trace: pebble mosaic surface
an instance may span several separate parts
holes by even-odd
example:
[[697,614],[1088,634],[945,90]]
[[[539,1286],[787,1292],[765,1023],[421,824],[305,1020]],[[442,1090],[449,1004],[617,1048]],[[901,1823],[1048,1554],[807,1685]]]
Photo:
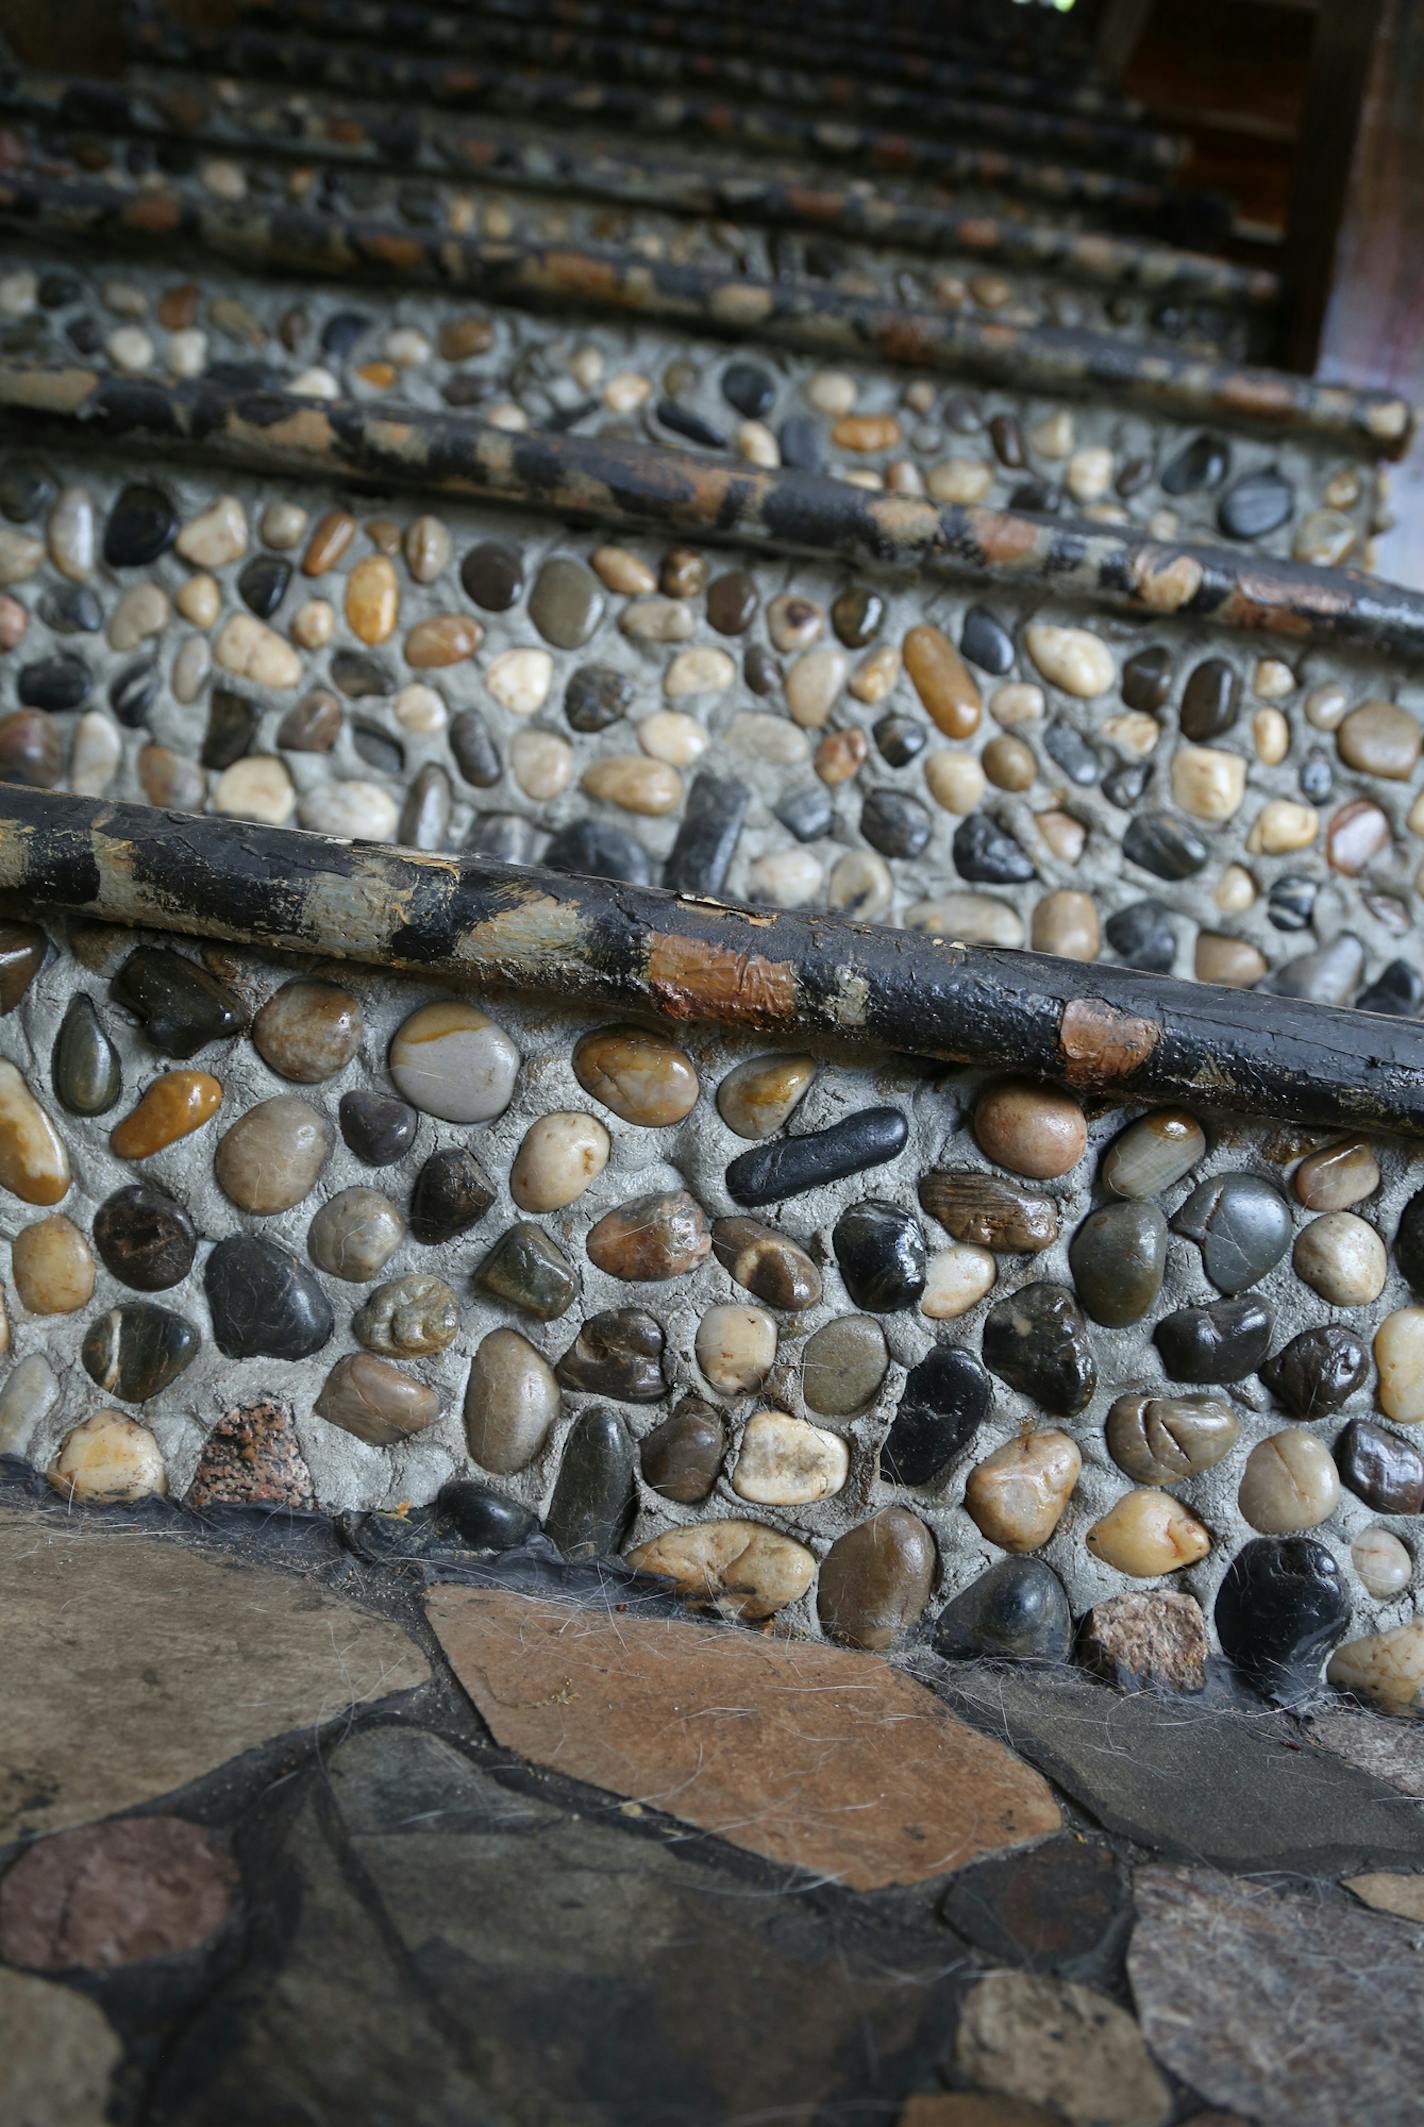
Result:
[[0,1169],[10,1250],[10,1371],[0,1392],[0,1441],[83,1501],[173,1496],[391,1512],[397,1546],[439,1545],[444,1500],[498,1546],[542,1523],[569,1556],[622,1554],[731,1614],[879,1648],[932,1621],[946,1650],[1066,1653],[1071,1620],[1104,1618],[1101,1663],[1119,1658],[1111,1606],[1149,1586],[1133,1626],[1179,1686],[1200,1688],[1208,1633],[1268,1696],[1300,1697],[1347,1632],[1332,1674],[1395,1711],[1412,1707],[1424,1651],[1414,1594],[1424,1466],[1408,1432],[1424,1418],[1424,1219],[1410,1161],[1387,1149],[1174,1113],[1091,1115],[1065,1093],[887,1060],[878,1067],[570,1017],[500,1000],[492,1016],[461,997],[363,971],[283,968],[240,954],[90,927],[66,944],[15,923],[4,932]]

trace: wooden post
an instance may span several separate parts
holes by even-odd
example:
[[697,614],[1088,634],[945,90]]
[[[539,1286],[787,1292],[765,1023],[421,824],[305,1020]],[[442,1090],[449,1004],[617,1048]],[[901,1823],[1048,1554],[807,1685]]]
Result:
[[1283,261],[1284,309],[1282,361],[1300,374],[1313,374],[1317,364],[1372,56],[1383,17],[1384,0],[1329,0],[1316,14],[1308,94],[1297,137],[1296,157]]

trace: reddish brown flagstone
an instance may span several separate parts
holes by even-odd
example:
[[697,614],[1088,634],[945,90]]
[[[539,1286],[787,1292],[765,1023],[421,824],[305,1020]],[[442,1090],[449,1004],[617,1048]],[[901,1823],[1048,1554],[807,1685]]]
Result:
[[1047,1784],[1003,1747],[954,1718],[920,1685],[871,1655],[770,1639],[738,1629],[561,1605],[497,1590],[440,1586],[426,1599],[430,1620],[460,1680],[501,1744],[563,1774],[662,1810],[763,1856],[868,1889],[940,1876],[993,1852],[1044,1838],[1059,1829],[1060,1813]]
[[102,1969],[195,1949],[212,1937],[230,1914],[236,1878],[233,1864],[221,1845],[200,1827],[177,1818],[160,1816],[112,1821],[57,1834],[26,1849],[0,1881],[0,1958],[39,1970]]

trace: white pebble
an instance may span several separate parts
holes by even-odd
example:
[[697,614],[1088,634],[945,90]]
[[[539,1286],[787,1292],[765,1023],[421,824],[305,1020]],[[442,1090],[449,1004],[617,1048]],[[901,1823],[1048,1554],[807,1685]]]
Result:
[[345,839],[391,841],[395,835],[399,814],[395,800],[380,786],[360,779],[327,783],[303,795],[298,816],[303,828]]
[[553,659],[548,651],[536,648],[515,648],[502,653],[485,670],[483,676],[486,688],[504,708],[516,715],[532,715],[540,709],[547,697],[553,674]]

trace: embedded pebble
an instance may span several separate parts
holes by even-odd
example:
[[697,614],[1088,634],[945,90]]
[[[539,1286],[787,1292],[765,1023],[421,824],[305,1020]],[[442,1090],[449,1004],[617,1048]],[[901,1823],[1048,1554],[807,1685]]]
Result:
[[1253,1295],[1220,1300],[1210,1305],[1184,1307],[1162,1318],[1152,1332],[1165,1370],[1175,1379],[1206,1384],[1220,1384],[1239,1380],[1258,1369],[1265,1358],[1275,1326],[1272,1310]]
[[148,1401],[177,1379],[199,1353],[200,1337],[194,1326],[178,1313],[147,1303],[128,1303],[106,1311],[89,1322],[81,1347],[81,1360],[89,1376],[101,1389],[127,1403]]
[[93,1218],[94,1244],[108,1272],[122,1283],[141,1291],[161,1291],[181,1282],[191,1269],[197,1246],[197,1233],[183,1208],[165,1192],[147,1183],[136,1183],[117,1190],[100,1205]]
[[695,1341],[696,1360],[709,1385],[723,1394],[734,1395],[758,1389],[776,1359],[777,1329],[774,1319],[762,1308],[728,1304],[709,1308],[700,1320]]
[[706,1258],[713,1244],[704,1211],[686,1189],[644,1195],[622,1204],[601,1218],[586,1237],[587,1254],[598,1269],[625,1281],[662,1281],[687,1274]]
[[24,1307],[32,1314],[69,1314],[81,1309],[92,1298],[95,1282],[95,1263],[89,1244],[81,1230],[64,1214],[58,1212],[19,1229],[12,1242],[12,1269],[17,1293]]
[[390,1043],[388,1066],[398,1092],[422,1113],[459,1123],[485,1122],[499,1115],[509,1105],[519,1068],[519,1052],[506,1032],[473,1005],[450,1000],[421,1006],[404,1020]]
[[1384,780],[1405,781],[1412,775],[1424,746],[1424,729],[1408,712],[1387,701],[1373,700],[1356,707],[1343,718],[1336,732],[1336,745],[1341,759],[1349,767]]
[[935,1541],[925,1524],[903,1507],[887,1507],[838,1538],[822,1562],[817,1595],[818,1615],[829,1636],[875,1652],[889,1647],[924,1614],[933,1582],[936,1563]]
[[910,628],[901,647],[905,671],[932,722],[947,737],[958,741],[969,737],[979,725],[983,708],[980,690],[958,650],[937,627],[923,623]]
[[1095,699],[1109,690],[1117,677],[1113,657],[1104,642],[1086,630],[1032,622],[1024,631],[1025,646],[1039,673],[1052,684],[1081,699]]
[[343,1139],[355,1156],[366,1164],[379,1167],[391,1165],[404,1156],[415,1141],[420,1121],[414,1109],[393,1096],[356,1087],[342,1095],[338,1108],[338,1119]]
[[560,1359],[555,1370],[560,1386],[580,1392],[607,1395],[621,1401],[646,1402],[662,1400],[668,1385],[663,1372],[664,1333],[655,1318],[640,1308],[615,1308],[586,1318],[573,1343]]
[[331,1126],[319,1112],[297,1096],[279,1095],[256,1104],[239,1117],[220,1139],[213,1158],[213,1174],[224,1193],[239,1208],[260,1216],[270,1216],[299,1204],[313,1189],[330,1153],[333,1137]]
[[972,1119],[975,1138],[986,1157],[1029,1179],[1045,1180],[1059,1178],[1071,1171],[1086,1150],[1087,1134],[1082,1108],[1070,1095],[1025,1081],[1004,1081],[986,1090],[977,1101]]
[[740,1286],[773,1307],[795,1312],[817,1304],[822,1294],[822,1275],[808,1252],[788,1236],[755,1219],[734,1216],[715,1220],[711,1230],[711,1246],[718,1262]]
[[774,1614],[807,1593],[817,1570],[814,1554],[801,1543],[757,1523],[725,1519],[669,1529],[627,1552],[627,1563],[636,1570],[670,1579],[689,1600],[714,1607],[723,1615],[752,1623]]
[[962,1243],[1005,1253],[1037,1253],[1050,1246],[1058,1234],[1058,1212],[1050,1199],[1035,1196],[1000,1177],[968,1168],[931,1170],[921,1181],[918,1194],[923,1208]]
[[711,1494],[726,1448],[725,1429],[716,1411],[696,1398],[688,1398],[642,1441],[641,1464],[644,1481],[661,1496],[685,1504],[699,1504]]
[[1064,1285],[1035,1281],[996,1301],[985,1317],[982,1346],[985,1364],[1007,1384],[1055,1416],[1070,1416],[1086,1407],[1097,1387],[1097,1361],[1074,1296]]
[[8,1060],[0,1059],[0,1186],[30,1205],[53,1205],[61,1200],[70,1186],[71,1170],[64,1141],[30,1090],[21,1072]]
[[855,1305],[879,1313],[891,1313],[916,1304],[926,1287],[927,1254],[922,1230],[912,1215],[889,1201],[871,1198],[850,1206],[838,1217],[831,1240],[846,1289]]
[[1086,1532],[1086,1549],[1102,1562],[1132,1577],[1148,1578],[1175,1571],[1205,1557],[1210,1547],[1210,1535],[1199,1519],[1180,1502],[1157,1490],[1136,1490],[1125,1495]]
[[556,1111],[540,1117],[525,1134],[511,1168],[509,1185],[512,1199],[521,1210],[540,1213],[560,1209],[576,1201],[606,1167],[612,1145],[608,1130],[597,1118],[578,1111]]
[[736,1202],[751,1207],[778,1202],[826,1183],[845,1178],[896,1158],[908,1138],[908,1124],[902,1111],[889,1107],[875,1107],[852,1113],[818,1131],[772,1140],[732,1159],[726,1171],[726,1188]]
[[379,1286],[366,1300],[351,1321],[356,1340],[370,1351],[394,1358],[417,1356],[447,1349],[459,1333],[460,1319],[457,1298],[445,1280],[427,1273],[411,1273]]
[[1372,1147],[1362,1138],[1349,1138],[1325,1146],[1302,1161],[1293,1176],[1293,1189],[1299,1201],[1308,1209],[1319,1212],[1334,1212],[1348,1209],[1372,1195],[1380,1186],[1381,1172]]
[[932,1485],[941,1479],[953,1459],[970,1445],[992,1406],[993,1388],[985,1367],[960,1345],[937,1344],[909,1370],[889,1432],[880,1450],[880,1475],[885,1482],[917,1486]]
[[1290,1428],[1259,1442],[1247,1457],[1237,1494],[1240,1511],[1253,1528],[1268,1534],[1289,1534],[1316,1527],[1333,1512],[1340,1498],[1340,1477],[1328,1448],[1313,1435],[1299,1428]]
[[334,1364],[312,1406],[314,1413],[374,1447],[392,1446],[428,1428],[439,1414],[439,1396],[432,1387],[404,1373],[384,1359],[364,1352],[344,1356]]
[[1331,1211],[1313,1220],[1297,1237],[1291,1261],[1297,1276],[1331,1306],[1342,1307],[1364,1306],[1382,1294],[1388,1273],[1388,1260],[1385,1244],[1375,1229],[1350,1211]]
[[496,1328],[483,1338],[473,1358],[464,1399],[464,1423],[470,1454],[478,1464],[497,1475],[508,1475],[526,1467],[542,1449],[560,1410],[560,1389],[546,1360],[520,1333],[508,1328]]
[[377,1276],[405,1236],[405,1220],[395,1204],[383,1192],[359,1184],[341,1191],[321,1206],[308,1229],[308,1252],[317,1267],[345,1280],[364,1283]]
[[542,564],[529,597],[527,608],[530,620],[547,642],[560,649],[571,650],[582,646],[592,636],[604,609],[604,595],[597,578],[586,565],[570,556],[553,556]]
[[237,497],[228,494],[222,496],[184,526],[177,536],[176,551],[184,559],[205,570],[217,569],[241,558],[247,551],[249,534],[246,516],[242,503]]
[[774,1410],[755,1412],[747,1421],[732,1474],[732,1487],[743,1500],[760,1505],[803,1505],[835,1494],[843,1487],[849,1472],[849,1449],[841,1436]]
[[1259,1281],[1279,1262],[1292,1241],[1293,1225],[1289,1207],[1279,1190],[1262,1178],[1248,1173],[1225,1173],[1202,1182],[1192,1191],[1172,1220],[1173,1229],[1199,1243],[1205,1272],[1220,1292],[1232,1297]]
[[1424,1423],[1424,1307],[1410,1306],[1389,1313],[1377,1329],[1373,1342],[1373,1354],[1379,1377],[1378,1402],[1382,1414],[1404,1425]]
[[349,991],[332,984],[296,979],[276,991],[257,1013],[252,1026],[252,1041],[265,1062],[283,1077],[302,1084],[317,1084],[340,1073],[358,1053],[363,1033],[363,1017],[358,999]]
[[163,947],[143,946],[129,954],[111,983],[111,996],[139,1019],[150,1045],[164,1055],[186,1060],[214,1041],[232,1040],[246,1024],[246,1014],[236,994],[188,956]]
[[1157,1110],[1130,1126],[1115,1139],[1103,1163],[1102,1178],[1105,1186],[1118,1196],[1133,1199],[1153,1198],[1186,1176],[1206,1152],[1206,1137],[1196,1119],[1183,1111]]
[[1066,1592],[1058,1577],[1043,1560],[1032,1557],[1012,1557],[999,1560],[950,1601],[941,1612],[935,1628],[935,1650],[946,1657],[1066,1661],[1072,1639],[1072,1621]]
[[575,1046],[572,1067],[581,1087],[624,1120],[649,1127],[664,1127],[682,1121],[698,1100],[699,1079],[689,1056],[663,1035],[631,1026],[614,1026],[585,1034]]
[[720,1117],[737,1136],[754,1141],[772,1136],[785,1124],[809,1088],[816,1071],[816,1059],[808,1054],[774,1052],[742,1062],[727,1073],[718,1086],[716,1101]]
[[1083,1220],[1070,1243],[1069,1262],[1079,1300],[1090,1319],[1109,1327],[1121,1327],[1139,1320],[1152,1308],[1160,1291],[1166,1264],[1167,1221],[1156,1204],[1129,1199],[1102,1207]]
[[491,1206],[498,1191],[475,1154],[463,1145],[440,1148],[427,1159],[417,1175],[409,1207],[409,1229],[414,1240],[428,1247],[446,1243],[475,1224]]
[[1357,1418],[1338,1436],[1333,1450],[1342,1483],[1376,1513],[1413,1515],[1424,1511],[1424,1456],[1410,1443],[1370,1421]]
[[1345,1643],[1334,1653],[1327,1670],[1327,1680],[1336,1690],[1351,1693],[1386,1714],[1404,1717],[1424,1715],[1424,1621],[1416,1621],[1380,1634]]
[[[502,653],[485,668],[484,683],[493,698],[512,714],[523,716],[532,715],[542,708],[548,696],[553,674],[553,662],[548,652],[531,648],[517,648]],[[593,728],[585,723],[574,726],[581,729]]]
[[545,1519],[545,1533],[567,1559],[580,1560],[613,1555],[621,1541],[634,1506],[634,1445],[622,1418],[612,1410],[594,1408],[580,1413],[565,1439],[558,1474]]
[[1140,1485],[1172,1485],[1197,1476],[1216,1466],[1233,1449],[1239,1434],[1239,1420],[1226,1402],[1208,1396],[1155,1398],[1131,1392],[1118,1398],[1109,1409],[1105,1427],[1106,1446],[1115,1464]]
[[24,1455],[39,1427],[59,1401],[59,1385],[48,1362],[41,1354],[33,1353],[19,1361],[10,1372],[0,1393],[0,1455]]
[[97,1505],[119,1504],[167,1494],[167,1483],[163,1455],[154,1436],[146,1426],[118,1411],[105,1409],[95,1413],[66,1433],[45,1473],[51,1486],[68,1500]]
[[920,1302],[920,1312],[931,1320],[953,1320],[969,1311],[992,1289],[997,1277],[997,1265],[993,1254],[987,1249],[970,1245],[954,1245],[931,1252],[928,1258],[924,1290]]
[[842,1315],[827,1322],[807,1340],[802,1359],[802,1392],[807,1406],[822,1415],[844,1417],[861,1410],[879,1390],[888,1369],[888,1350],[883,1329],[868,1315]]
[[91,997],[85,992],[76,992],[71,998],[51,1052],[51,1076],[57,1098],[69,1112],[87,1117],[105,1113],[116,1104],[122,1089],[122,1075],[118,1055],[100,1021]]
[[1317,1692],[1325,1656],[1348,1628],[1351,1606],[1340,1565],[1326,1546],[1310,1537],[1290,1536],[1280,1539],[1261,1537],[1246,1543],[1231,1562],[1215,1601],[1214,1623],[1227,1660],[1267,1698],[1289,1706]]
[[1082,1458],[1076,1443],[1066,1433],[1053,1429],[1019,1435],[991,1453],[970,1473],[963,1504],[984,1537],[1006,1550],[1020,1553],[1035,1550],[1048,1541],[1062,1516],[1081,1472]]
[[1351,1543],[1351,1562],[1366,1592],[1379,1600],[1386,1600],[1408,1587],[1413,1575],[1413,1560],[1406,1546],[1392,1532],[1376,1527],[1365,1531]]
[[502,1234],[476,1271],[475,1284],[482,1290],[541,1320],[553,1320],[567,1311],[577,1291],[577,1276],[569,1259],[555,1238],[531,1221],[521,1221]]

